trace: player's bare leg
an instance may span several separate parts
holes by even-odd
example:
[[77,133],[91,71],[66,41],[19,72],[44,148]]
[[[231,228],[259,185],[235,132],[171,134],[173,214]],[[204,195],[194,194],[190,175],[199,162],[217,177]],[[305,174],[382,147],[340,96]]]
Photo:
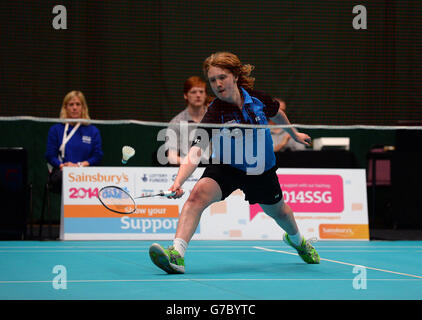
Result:
[[266,214],[273,218],[278,225],[289,234],[293,235],[298,233],[298,227],[294,218],[293,212],[289,205],[285,203],[283,199],[275,204],[270,205],[264,204],[260,204],[261,208],[263,209]]
[[203,211],[211,204],[215,202],[220,201],[222,197],[222,193],[220,188],[216,181],[206,177],[199,180],[194,187],[189,197],[183,207],[179,219],[175,237],[182,239],[188,243],[191,239],[199,223]]
[[168,249],[164,249],[161,245],[154,243],[150,248],[149,254],[154,264],[168,273],[185,273],[184,258],[184,253],[190,240],[198,226],[202,213],[208,206],[214,202],[220,201],[222,197],[221,189],[215,180],[206,177],[199,180],[194,187],[189,197],[183,207],[179,219],[174,242]]
[[286,232],[283,238],[284,242],[295,249],[296,249],[299,255],[306,263],[311,264],[317,264],[320,262],[320,258],[316,250],[311,244],[311,240],[306,240],[300,233],[298,227],[294,218],[293,212],[289,205],[285,203],[283,199],[278,202],[278,203],[271,205],[260,204],[265,213],[273,218],[280,227]]

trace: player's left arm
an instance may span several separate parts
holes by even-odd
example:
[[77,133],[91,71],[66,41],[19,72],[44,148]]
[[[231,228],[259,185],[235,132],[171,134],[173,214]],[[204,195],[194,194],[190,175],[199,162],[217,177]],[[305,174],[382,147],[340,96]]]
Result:
[[[291,125],[291,124],[286,115],[284,111],[280,109],[280,105],[278,101],[274,99],[269,95],[259,91],[253,91],[253,95],[257,97],[261,101],[264,103],[264,108],[263,110],[267,118],[273,121],[274,123],[284,125]],[[291,137],[296,141],[307,146],[310,146],[311,138],[306,134],[298,132],[295,128],[292,127],[288,128],[282,128],[288,132]]]
[[[288,127],[290,128],[282,128],[287,132],[288,132],[293,139],[298,142],[307,146],[310,146],[311,139],[310,136],[304,133],[299,132],[296,128],[292,127]],[[274,123],[282,125],[291,125],[291,124],[286,115],[282,110],[278,110],[278,111],[274,116],[270,118]]]

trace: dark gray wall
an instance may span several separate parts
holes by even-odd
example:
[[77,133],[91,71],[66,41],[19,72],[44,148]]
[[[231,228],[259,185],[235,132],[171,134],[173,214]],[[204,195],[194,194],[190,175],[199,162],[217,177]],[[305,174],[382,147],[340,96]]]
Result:
[[[201,74],[201,63],[211,52],[226,50],[236,53],[243,62],[255,65],[256,88],[287,100],[289,116],[293,122],[310,124],[396,124],[396,120],[422,119],[421,97],[422,25],[422,1],[363,1],[263,0],[257,1],[243,0],[181,1],[167,0],[145,1],[60,1],[67,9],[67,30],[56,30],[52,27],[53,9],[57,1],[29,1],[17,0],[0,3],[0,45],[1,95],[0,115],[27,115],[57,117],[62,98],[69,90],[80,89],[86,94],[93,119],[130,119],[167,121],[183,108],[182,83],[191,74]],[[356,30],[352,27],[353,7],[359,4],[367,8],[367,30]]]

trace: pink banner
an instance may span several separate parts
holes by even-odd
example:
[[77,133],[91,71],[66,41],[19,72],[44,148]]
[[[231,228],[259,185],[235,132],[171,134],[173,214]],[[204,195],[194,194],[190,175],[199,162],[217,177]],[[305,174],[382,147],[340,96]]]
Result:
[[[343,180],[341,176],[337,175],[297,175],[279,174],[278,176],[281,188],[283,192],[285,202],[291,207],[294,212],[303,212],[310,213],[314,212],[323,213],[339,213],[343,211],[344,207]],[[258,212],[262,212],[261,207],[257,204],[250,206],[250,221],[254,218]]]

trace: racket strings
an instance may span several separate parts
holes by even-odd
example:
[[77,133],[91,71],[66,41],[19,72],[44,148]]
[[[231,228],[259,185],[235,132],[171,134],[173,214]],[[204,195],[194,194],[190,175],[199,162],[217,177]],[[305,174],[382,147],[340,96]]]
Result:
[[100,191],[98,196],[102,203],[109,209],[116,212],[121,213],[131,213],[135,211],[136,205],[132,197],[123,190],[113,187],[105,188]]

